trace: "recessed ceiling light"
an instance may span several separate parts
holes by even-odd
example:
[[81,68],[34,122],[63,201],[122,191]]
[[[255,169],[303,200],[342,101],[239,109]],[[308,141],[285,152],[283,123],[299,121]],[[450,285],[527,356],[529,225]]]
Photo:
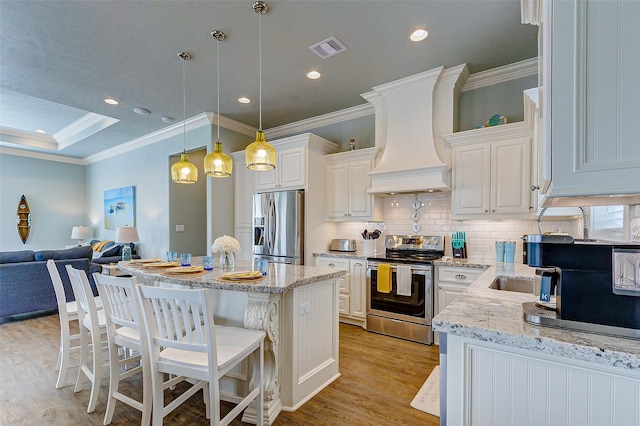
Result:
[[314,70],[307,73],[307,77],[314,80],[319,78],[321,77],[321,73],[315,70]]
[[415,41],[421,41],[427,38],[428,34],[428,32],[424,29],[418,29],[413,32],[410,36],[410,40]]
[[142,115],[146,115],[150,114],[150,110],[146,109],[147,108],[136,107],[132,109],[134,110],[133,111],[138,114]]
[[163,116],[162,119],[162,121],[166,123],[170,123],[174,121],[175,119],[172,117],[167,116]]
[[105,97],[104,102],[110,105],[118,105],[119,103],[116,99],[110,98],[106,98]]
[[247,97],[242,97],[238,98],[238,100],[240,103],[247,104],[251,102],[251,100]]
[[35,132],[37,133],[46,134],[46,131],[41,129],[36,129]]

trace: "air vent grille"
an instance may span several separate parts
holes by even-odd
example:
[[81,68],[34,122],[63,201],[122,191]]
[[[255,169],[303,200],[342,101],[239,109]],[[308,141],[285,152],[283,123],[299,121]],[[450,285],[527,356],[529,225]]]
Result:
[[311,46],[310,45],[310,49],[323,59],[325,59],[347,50],[343,43],[340,42],[336,37],[332,36],[327,39],[315,44]]

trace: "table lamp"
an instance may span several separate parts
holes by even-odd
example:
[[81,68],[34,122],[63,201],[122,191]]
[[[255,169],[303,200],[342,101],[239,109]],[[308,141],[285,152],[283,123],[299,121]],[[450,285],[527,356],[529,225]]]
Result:
[[79,240],[78,245],[82,245],[84,241],[85,238],[89,238],[90,236],[90,231],[88,227],[84,226],[74,226],[72,229],[71,239],[77,239]]
[[116,230],[115,243],[124,243],[122,250],[122,261],[128,261],[132,260],[132,255],[130,243],[139,241],[139,238],[136,227],[132,226],[128,226],[124,227],[118,227]]

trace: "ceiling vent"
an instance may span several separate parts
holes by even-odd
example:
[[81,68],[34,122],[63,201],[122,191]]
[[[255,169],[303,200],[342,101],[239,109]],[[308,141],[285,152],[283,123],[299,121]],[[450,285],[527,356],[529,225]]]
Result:
[[310,49],[323,59],[325,59],[347,50],[347,49],[336,37],[332,36],[327,39],[315,44],[309,47]]

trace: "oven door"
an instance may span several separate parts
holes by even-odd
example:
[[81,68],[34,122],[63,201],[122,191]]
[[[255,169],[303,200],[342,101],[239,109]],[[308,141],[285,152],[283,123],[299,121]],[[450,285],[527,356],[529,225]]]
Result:
[[397,295],[396,265],[391,265],[391,291],[387,293],[378,292],[377,285],[377,264],[369,264],[368,271],[369,296],[367,300],[367,313],[384,317],[427,325],[431,325],[432,306],[431,266],[423,265],[411,265],[411,296]]

